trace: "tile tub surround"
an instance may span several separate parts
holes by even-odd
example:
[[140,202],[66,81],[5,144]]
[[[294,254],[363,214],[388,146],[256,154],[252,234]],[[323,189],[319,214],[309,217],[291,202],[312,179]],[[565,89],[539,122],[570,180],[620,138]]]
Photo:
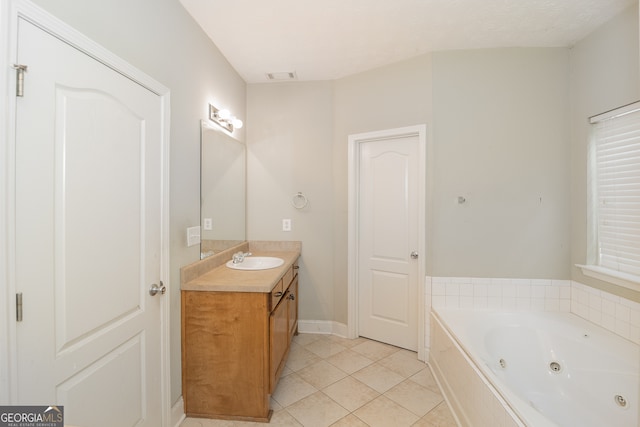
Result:
[[[640,345],[640,303],[616,296],[571,280],[511,279],[452,277],[427,277],[426,283],[427,307],[442,308],[458,308],[488,310],[523,311],[549,311],[570,312]],[[426,330],[428,335],[430,330],[428,324]],[[430,342],[427,335],[426,343]]]
[[571,304],[571,281],[567,280],[498,279],[490,278],[438,277],[433,277],[431,281],[432,291],[432,306],[438,308],[453,308],[503,310],[569,311]]
[[247,422],[187,418],[180,427],[255,426],[263,425],[280,426],[324,426],[437,427],[457,427],[455,422],[427,365],[417,360],[416,353],[385,344],[361,338],[351,340],[333,335],[301,334],[294,338],[291,353],[280,381],[271,399],[271,406],[274,411],[270,424],[262,424]]
[[640,303],[635,302],[582,284],[577,282],[572,282],[571,305],[571,312],[579,316],[639,345],[640,345]]

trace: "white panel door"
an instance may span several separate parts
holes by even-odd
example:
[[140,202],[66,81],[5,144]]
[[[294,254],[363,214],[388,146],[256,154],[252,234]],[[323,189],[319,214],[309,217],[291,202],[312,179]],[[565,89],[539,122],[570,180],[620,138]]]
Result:
[[418,263],[416,258],[418,249],[418,166],[419,147],[417,135],[359,142],[360,159],[359,190],[358,249],[359,335],[412,350],[417,350],[418,330]]
[[24,96],[16,98],[16,156],[15,267],[16,291],[23,294],[23,320],[17,323],[18,404],[65,405],[65,423],[78,426],[160,426],[162,422],[161,382],[161,295],[153,297],[148,292],[150,286],[160,281],[162,190],[162,117],[160,97],[25,20],[19,19],[18,62],[27,66]]

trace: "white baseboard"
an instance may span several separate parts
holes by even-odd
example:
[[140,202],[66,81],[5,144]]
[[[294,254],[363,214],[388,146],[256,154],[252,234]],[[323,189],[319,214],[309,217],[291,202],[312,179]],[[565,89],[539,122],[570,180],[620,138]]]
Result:
[[181,396],[171,409],[171,417],[170,426],[175,427],[179,427],[182,422],[185,418],[184,404],[183,397]]
[[298,320],[298,330],[300,333],[321,334],[329,334],[343,337],[347,337],[348,333],[347,325],[338,322],[330,321],[308,320]]

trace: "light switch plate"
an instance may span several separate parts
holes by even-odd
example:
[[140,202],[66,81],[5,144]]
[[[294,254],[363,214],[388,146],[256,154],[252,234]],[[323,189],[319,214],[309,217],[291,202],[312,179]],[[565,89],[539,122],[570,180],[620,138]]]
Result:
[[187,246],[193,246],[199,244],[200,244],[201,239],[200,238],[201,233],[200,232],[200,226],[194,226],[196,227],[191,227],[187,228]]

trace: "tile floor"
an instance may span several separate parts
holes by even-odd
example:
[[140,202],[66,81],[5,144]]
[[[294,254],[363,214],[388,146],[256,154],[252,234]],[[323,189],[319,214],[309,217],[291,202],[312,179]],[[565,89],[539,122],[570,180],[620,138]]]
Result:
[[[333,336],[309,334],[300,334],[294,338],[286,366],[271,400],[271,406],[274,411],[270,425],[274,426],[335,427],[351,426],[392,427],[414,426],[431,427],[457,427],[454,420],[427,365],[417,360],[416,353],[374,341],[361,338],[351,340]],[[180,427],[266,426],[259,423],[187,418]]]

